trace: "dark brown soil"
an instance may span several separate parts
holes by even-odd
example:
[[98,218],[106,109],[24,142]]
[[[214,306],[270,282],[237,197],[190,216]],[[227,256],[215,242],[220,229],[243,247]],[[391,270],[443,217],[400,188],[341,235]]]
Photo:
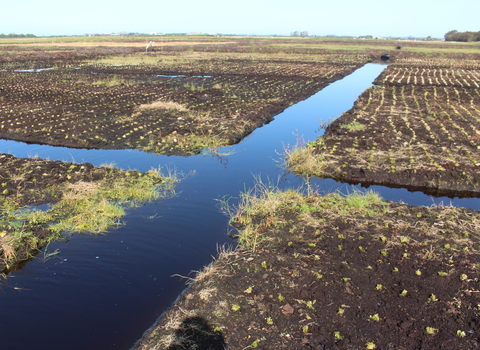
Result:
[[[309,210],[285,201],[284,210],[273,217],[255,216],[252,221],[255,233],[268,238],[253,250],[244,249],[223,253],[219,259],[204,270],[171,310],[146,335],[136,349],[246,349],[250,348],[271,349],[478,349],[480,340],[478,314],[480,305],[478,237],[479,217],[478,212],[451,208],[421,208],[389,203],[370,207],[368,211],[339,212],[335,205],[338,198],[313,196],[308,200],[324,209]],[[291,53],[326,55],[319,59],[250,59],[206,60],[183,66],[128,67],[76,66],[88,58],[136,52],[135,48],[67,50],[20,49],[16,47],[0,58],[4,69],[0,73],[0,138],[83,148],[136,148],[169,154],[196,153],[206,145],[165,141],[188,135],[218,136],[221,144],[236,142],[289,105],[305,98],[364,63],[370,56],[352,57],[338,63],[340,56],[306,48],[285,49]],[[475,129],[463,127],[478,106],[478,89],[452,80],[423,84],[412,76],[412,81],[394,83],[387,78],[381,80],[384,96],[392,96],[404,86],[395,106],[382,104],[389,99],[378,98],[379,89],[369,91],[345,117],[330,127],[326,136],[338,139],[331,146],[344,151],[349,147],[368,152],[379,150],[369,168],[364,163],[368,155],[333,154],[338,161],[327,173],[341,179],[368,182],[367,172],[377,168],[372,183],[384,183],[406,185],[406,180],[434,189],[446,189],[445,183],[453,183],[452,189],[478,192]],[[57,184],[67,181],[92,181],[102,176],[91,165],[18,159],[8,155],[0,155],[2,195],[28,204],[48,202],[55,199]],[[436,120],[448,115],[459,128],[444,127],[452,139],[450,144],[441,144],[443,128],[435,129],[431,140],[413,123],[411,128],[398,126],[394,117],[395,135],[385,131],[387,115],[395,116],[401,104],[418,122],[428,116]],[[405,159],[394,157],[392,164],[388,152],[411,140],[413,128],[418,147],[410,151],[417,165],[413,175],[402,167]],[[362,139],[364,132],[345,135],[342,125],[356,120],[382,135],[372,141]],[[279,53],[279,50],[246,41],[224,48],[229,52]],[[187,107],[190,113],[169,109],[139,111],[138,107],[158,100],[173,101]],[[161,60],[192,49],[188,47],[168,47],[154,54]],[[43,68],[52,66],[62,68],[33,73],[13,72],[20,68]],[[438,159],[430,146],[457,150]],[[438,87],[435,103],[420,101],[420,96],[434,95],[433,86]],[[218,48],[214,44],[195,48],[199,51],[215,52]],[[372,58],[387,48],[380,40]],[[455,111],[442,102],[456,100]],[[454,177],[441,177],[440,166]],[[394,59],[409,57],[409,53],[399,52]],[[373,120],[365,116],[378,114],[380,118]],[[465,143],[459,135],[471,135]],[[186,75],[182,77],[166,77],[162,75]],[[325,146],[317,145],[318,152]]]
[[100,180],[115,173],[119,173],[119,169],[104,167],[98,168],[89,163],[74,163],[58,161],[50,161],[37,158],[18,158],[9,154],[0,154],[0,176],[1,196],[4,198],[12,198],[21,205],[37,205],[45,203],[52,203],[58,200],[59,193],[58,192],[60,184],[82,181],[88,182]]
[[[340,212],[333,196],[308,198],[307,204],[317,203],[325,209],[302,214],[299,208],[286,201],[283,212],[275,217],[257,217],[253,219],[253,229],[268,240],[254,250],[241,249],[232,253],[221,254],[219,259],[197,275],[197,279],[175,305],[144,337],[135,349],[194,349],[198,337],[186,338],[184,320],[194,316],[210,326],[209,333],[213,340],[222,335],[227,349],[366,349],[480,349],[480,324],[478,320],[480,306],[478,236],[479,213],[467,209],[414,207],[390,203],[372,206],[364,213],[341,204],[351,214]],[[202,349],[221,349],[212,342],[209,348],[204,341]]]

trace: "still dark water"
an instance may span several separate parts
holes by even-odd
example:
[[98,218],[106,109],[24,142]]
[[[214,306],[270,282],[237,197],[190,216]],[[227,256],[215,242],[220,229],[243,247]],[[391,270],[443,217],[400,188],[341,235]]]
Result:
[[[75,235],[66,242],[53,243],[38,257],[29,262],[19,271],[12,273],[0,292],[0,349],[78,350],[93,349],[129,349],[142,334],[175,299],[185,287],[185,282],[172,274],[188,275],[192,270],[198,270],[211,261],[219,245],[236,243],[227,236],[228,218],[220,213],[217,200],[227,196],[238,197],[239,193],[253,186],[255,176],[261,176],[265,182],[269,179],[283,187],[298,187],[303,183],[300,178],[281,169],[278,162],[284,146],[295,144],[301,135],[306,140],[313,140],[322,134],[318,123],[337,117],[352,106],[357,98],[387,66],[375,64],[368,64],[342,80],[332,84],[310,98],[287,109],[272,122],[256,131],[237,145],[220,150],[231,155],[221,157],[209,154],[187,157],[159,156],[136,151],[80,150],[19,143],[0,139],[0,151],[20,157],[37,156],[54,160],[89,162],[95,165],[114,162],[119,168],[146,171],[154,167],[175,169],[189,175],[177,186],[177,196],[147,204],[129,213],[124,220],[126,224],[101,236]],[[480,210],[480,199],[436,198],[416,192],[379,186],[372,186],[384,199],[426,206],[441,202]],[[345,193],[352,190],[353,186],[341,184],[329,179],[316,179],[315,183],[326,192],[340,190]],[[57,249],[61,252],[48,260],[43,257]]]

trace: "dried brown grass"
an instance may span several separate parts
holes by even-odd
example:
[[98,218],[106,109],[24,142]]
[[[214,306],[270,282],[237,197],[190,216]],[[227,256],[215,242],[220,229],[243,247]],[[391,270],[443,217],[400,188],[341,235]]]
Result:
[[166,101],[159,100],[152,102],[152,103],[139,105],[136,110],[162,109],[184,111],[189,111],[189,109],[183,105],[172,101]]
[[95,182],[90,182],[80,181],[75,183],[69,184],[66,186],[66,190],[63,194],[62,199],[68,201],[74,201],[96,192],[99,188],[99,184]]

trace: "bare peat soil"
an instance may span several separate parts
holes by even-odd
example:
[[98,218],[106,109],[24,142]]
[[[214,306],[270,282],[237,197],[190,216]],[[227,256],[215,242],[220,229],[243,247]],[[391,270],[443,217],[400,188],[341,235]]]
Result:
[[256,128],[272,120],[274,116],[289,106],[310,96],[332,82],[350,73],[368,60],[368,56],[354,55],[321,55],[313,56],[237,54],[222,55],[211,53],[171,52],[137,53],[138,62],[145,58],[156,64],[109,65],[92,63],[76,65],[66,63],[55,69],[31,72],[8,69],[0,71],[0,138],[76,148],[141,149],[149,152],[186,155],[199,152],[204,148],[236,143]]
[[384,202],[357,209],[338,199],[337,194],[324,197],[310,196],[306,201],[306,208],[318,208],[302,211],[286,198],[283,211],[274,217],[256,216],[248,226],[264,239],[254,250],[241,249],[233,252],[223,252],[218,259],[198,274],[195,280],[179,300],[145,335],[134,349],[290,349],[436,349],[480,349],[480,309],[478,212],[450,207],[426,208]]
[[9,198],[13,199],[21,205],[36,205],[57,202],[59,194],[58,191],[58,186],[65,183],[74,183],[80,181],[88,182],[101,180],[107,176],[111,176],[117,172],[117,177],[121,171],[117,169],[108,167],[95,167],[89,163],[73,163],[58,161],[52,161],[36,158],[19,158],[9,154],[4,154],[0,153],[0,177],[1,195],[2,199]]
[[296,171],[334,178],[352,183],[373,184],[408,187],[439,195],[480,196],[480,66],[478,61],[430,60],[413,60],[399,60],[387,68],[377,80],[378,84],[363,93],[356,102],[353,108],[328,126],[323,137],[310,145],[318,162],[311,169],[304,168],[301,161],[292,166]]

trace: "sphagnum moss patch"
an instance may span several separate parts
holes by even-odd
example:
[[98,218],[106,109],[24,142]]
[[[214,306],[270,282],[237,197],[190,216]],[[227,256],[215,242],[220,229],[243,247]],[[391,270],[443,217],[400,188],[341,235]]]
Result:
[[[465,350],[478,348],[480,329],[478,314],[480,305],[479,242],[480,212],[452,207],[416,207],[383,201],[373,193],[361,194],[357,192],[346,196],[335,193],[322,196],[315,194],[305,195],[295,191],[272,190],[269,186],[259,185],[256,190],[244,194],[239,208],[232,213],[231,220],[239,229],[240,248],[216,260],[209,270],[215,273],[194,282],[178,301],[137,345],[136,349],[166,349],[175,338],[175,330],[185,317],[195,315],[220,332],[228,349],[258,348],[263,349],[354,349],[372,348],[385,349],[438,349],[444,346]],[[177,349],[188,349],[187,343],[177,343]],[[441,277],[438,272],[448,272]]]
[[[173,194],[176,180],[175,176],[165,176],[155,169],[144,173],[133,170],[123,171],[109,166],[95,167],[88,163],[78,164],[44,160],[36,158],[19,158],[6,154],[0,154],[0,182],[4,190],[0,196],[0,271],[11,269],[17,263],[35,255],[39,249],[54,240],[61,239],[64,235],[74,233],[104,233],[109,229],[121,224],[120,218],[125,215],[125,209],[150,201]],[[49,204],[49,208],[45,210],[34,209],[37,204]]]

